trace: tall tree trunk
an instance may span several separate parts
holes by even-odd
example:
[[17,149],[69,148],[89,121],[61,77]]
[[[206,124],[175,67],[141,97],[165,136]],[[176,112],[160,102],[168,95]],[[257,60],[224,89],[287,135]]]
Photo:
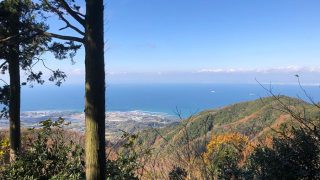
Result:
[[[19,44],[18,42],[10,46],[10,56],[8,60],[9,66],[10,87],[9,108],[10,133],[10,161],[14,161],[16,157],[19,152],[21,144],[20,121],[20,86],[19,51]],[[17,9],[17,12],[12,15],[10,19],[10,27],[12,35],[16,35],[19,34],[19,26],[20,22],[19,17],[19,13]]]
[[16,157],[19,152],[21,144],[20,120],[20,75],[18,54],[12,54],[12,59],[10,59],[9,63],[10,85],[10,94],[9,109],[10,131],[10,161],[14,161]]
[[86,126],[85,137],[86,173],[86,179],[89,180],[105,179],[106,158],[105,149],[105,82],[104,59],[104,47],[103,24],[103,0],[86,0],[86,5],[85,48],[85,86],[85,122]]

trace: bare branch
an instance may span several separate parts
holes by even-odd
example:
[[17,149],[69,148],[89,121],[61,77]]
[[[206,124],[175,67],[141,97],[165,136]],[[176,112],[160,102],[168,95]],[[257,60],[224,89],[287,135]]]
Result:
[[0,43],[3,43],[12,39],[18,36],[19,35],[13,35],[15,36],[11,36],[4,38],[0,39]]
[[[262,88],[266,90],[278,103],[280,106],[281,107],[276,109],[282,112],[283,112],[290,115],[291,117],[299,123],[305,128],[311,132],[312,132],[318,137],[320,137],[320,136],[316,130],[315,132],[315,130],[317,126],[310,120],[306,118],[302,117],[301,117],[300,113],[297,113],[289,107],[286,103],[281,100],[281,96],[278,96],[273,93],[271,89],[269,89],[269,90],[265,87],[256,79],[256,80]],[[273,108],[275,109],[277,108]]]
[[85,35],[85,33],[76,27],[74,26],[67,20],[61,15],[59,15],[60,19],[64,21],[66,23],[66,27],[59,29],[61,30],[69,27],[70,28],[74,30],[80,34],[83,35]]
[[43,59],[36,57],[34,58],[37,59],[37,62],[32,65],[32,67],[38,63],[40,60],[42,62],[43,66],[47,69],[52,72],[54,72],[54,70],[48,67],[45,63]]
[[84,43],[84,42],[83,38],[82,38],[71,36],[60,35],[58,34],[47,32],[43,32],[43,34],[49,37],[51,37],[63,40],[75,41],[77,42]]
[[320,105],[316,103],[313,99],[307,92],[303,87],[301,84],[299,75],[296,75],[300,89],[302,90],[304,94],[309,100],[313,105],[320,109]]
[[8,61],[4,61],[0,66],[0,69],[5,65]]
[[77,15],[81,16],[81,17],[85,18],[85,15],[79,12],[77,12],[75,11]]
[[[1,39],[0,38],[0,43],[5,43],[5,46],[12,45],[16,44],[17,43],[23,42],[36,37],[36,36],[40,35],[39,30],[40,29],[31,29],[30,31],[27,31],[30,32],[31,30],[39,31],[38,32],[38,33],[36,33],[30,36],[29,34],[28,36],[28,33],[24,34],[26,32],[22,32],[16,35],[8,37]],[[3,46],[3,44],[0,44],[1,49]],[[19,37],[20,36],[22,37]]]
[[73,10],[68,4],[65,0],[58,0],[56,1],[60,2],[63,8],[77,21],[83,26],[85,26],[85,19],[84,19],[80,17],[81,15],[79,17],[79,13]]
[[1,79],[0,78],[0,82],[1,80],[4,84],[9,85],[5,80]]
[[70,28],[74,30],[80,34],[83,35],[85,35],[85,33],[78,28],[72,25],[63,15],[63,13],[56,8],[51,5],[48,1],[49,0],[45,0],[46,5],[55,13],[59,16],[60,19],[66,23],[66,26],[62,28],[58,29],[60,30],[67,29],[65,28]]

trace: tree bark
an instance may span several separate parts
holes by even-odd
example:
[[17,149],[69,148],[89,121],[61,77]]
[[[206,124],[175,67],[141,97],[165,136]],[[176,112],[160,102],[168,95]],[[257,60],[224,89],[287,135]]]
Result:
[[85,112],[86,136],[85,140],[86,170],[86,179],[89,180],[105,179],[106,160],[105,147],[105,82],[104,59],[104,46],[103,23],[103,0],[86,0],[85,34],[85,75]]
[[[19,43],[14,43],[16,44],[11,45],[9,49],[10,51],[10,55],[8,61],[9,68],[10,86],[9,109],[10,132],[9,138],[10,140],[10,161],[15,161],[16,157],[19,152],[21,144],[20,119],[20,82],[19,49]],[[10,27],[12,35],[16,35],[19,34],[19,26],[20,22],[19,17],[19,12],[17,12],[12,15],[10,19]]]

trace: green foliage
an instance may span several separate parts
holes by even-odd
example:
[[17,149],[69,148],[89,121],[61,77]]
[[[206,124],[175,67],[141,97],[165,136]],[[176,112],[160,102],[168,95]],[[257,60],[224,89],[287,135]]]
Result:
[[[9,139],[7,138],[1,138],[0,141],[0,165],[2,165],[8,162],[9,156]],[[0,173],[1,171],[2,169],[3,171],[3,167],[0,167]]]
[[264,147],[259,147],[255,149],[255,150],[249,159],[248,168],[250,177],[255,177],[259,179],[320,179],[320,143],[319,138],[316,137],[311,133],[302,129],[292,129],[293,137],[277,138],[274,139],[272,148]]
[[[40,122],[40,129],[29,129],[29,133],[33,137],[29,137],[26,143],[25,151],[20,154],[15,162],[4,165],[0,171],[1,175],[0,179],[80,179],[85,179],[84,163],[83,159],[84,151],[81,146],[66,138],[65,130],[63,128],[69,123],[65,123],[64,119],[60,118],[57,121],[47,120]],[[125,133],[123,134],[124,143],[120,146],[123,148],[121,152],[115,160],[106,159],[106,179],[118,180],[137,179],[136,171],[143,167],[138,160],[142,154],[146,155],[149,151],[138,152],[135,148],[137,144],[137,135]],[[0,159],[8,156],[8,152],[9,146],[7,140],[5,139],[0,141]],[[3,160],[2,165],[5,164]]]
[[172,170],[169,173],[169,179],[172,180],[182,180],[186,178],[187,176],[187,171],[184,169],[180,167],[174,166]]
[[188,122],[185,123],[187,123],[187,127],[188,135],[191,140],[195,139],[205,134],[211,130],[213,126],[214,116],[209,113],[208,114],[200,115],[194,119],[196,119],[196,121],[195,122],[193,118],[190,118]]
[[136,144],[137,135],[124,132],[122,137],[125,141],[123,145],[122,144],[123,149],[120,153],[116,160],[112,160],[114,161],[108,159],[106,165],[107,170],[106,171],[106,175],[107,179],[122,180],[130,179],[135,180],[133,179],[138,179],[135,173],[138,168],[140,168],[138,161],[138,155],[134,148],[135,142]]
[[126,132],[123,131],[122,140],[122,144],[118,156],[115,161],[114,159],[113,161],[108,159],[107,162],[107,171],[106,169],[107,174],[106,175],[107,179],[118,180],[125,180],[129,179],[132,180],[139,179],[137,171],[145,169],[144,168],[144,162],[148,157],[150,154],[150,149],[141,149],[141,143],[138,138],[138,135],[134,134],[130,134]]
[[28,146],[26,150],[19,155],[16,161],[8,165],[2,173],[4,179],[77,179],[84,178],[83,163],[82,156],[84,152],[82,148],[71,140],[69,141],[65,141],[62,127],[66,124],[61,117],[59,120],[55,121],[50,120],[42,121],[40,129],[30,129],[30,132],[35,135],[35,139],[29,139]]
[[243,154],[244,149],[248,146],[248,137],[242,135],[238,133],[226,133],[228,134],[219,135],[217,136],[213,135],[210,142],[207,146],[207,151],[204,156],[208,171],[212,177],[216,177],[219,179],[229,179],[236,178],[240,177],[242,171],[239,165],[240,161],[244,159]]
[[209,171],[212,176],[214,177],[218,177],[218,179],[230,179],[234,176],[238,177],[241,171],[242,170],[238,167],[238,163],[240,159],[238,152],[236,152],[235,148],[230,146],[226,146],[216,154],[215,153],[215,157],[211,160],[213,160],[210,165]]

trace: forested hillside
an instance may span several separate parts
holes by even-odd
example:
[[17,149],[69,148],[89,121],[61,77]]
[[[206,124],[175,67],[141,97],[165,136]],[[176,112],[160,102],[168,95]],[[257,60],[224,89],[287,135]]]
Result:
[[[252,101],[239,103],[217,109],[203,111],[182,121],[180,123],[176,123],[167,127],[158,129],[150,129],[142,132],[140,136],[144,139],[144,143],[148,145],[152,145],[155,147],[160,147],[167,146],[168,142],[178,146],[185,143],[186,133],[188,133],[188,137],[190,141],[195,141],[208,138],[213,134],[219,134],[229,132],[238,132],[248,136],[254,140],[264,137],[266,134],[273,133],[272,129],[278,130],[287,125],[295,125],[292,121],[292,117],[288,114],[282,111],[278,101],[272,97],[266,97],[268,98],[263,98]],[[313,105],[298,99],[285,96],[281,96],[281,100],[285,103],[295,108],[300,109],[305,108],[313,117],[317,115],[316,109]]]
[[[280,137],[285,133],[290,132],[292,128],[302,126],[293,116],[297,115],[302,116],[306,119],[311,119],[316,120],[319,115],[317,107],[312,104],[306,102],[299,99],[285,96],[278,96],[276,97],[268,97],[259,99],[252,101],[239,103],[217,109],[204,111],[181,121],[180,123],[175,123],[167,127],[156,129],[152,128],[144,131],[139,134],[139,141],[143,147],[151,149],[156,156],[157,160],[156,166],[162,170],[159,171],[168,171],[176,166],[181,166],[187,169],[199,169],[192,172],[194,174],[200,173],[196,176],[199,177],[201,173],[199,171],[201,164],[206,164],[200,159],[204,158],[204,154],[211,150],[207,149],[212,143],[213,139],[221,141],[229,141],[237,137],[246,140],[242,148],[246,148],[246,157],[250,154],[253,149],[261,145],[272,145],[272,139]],[[182,165],[187,163],[189,167]]]

